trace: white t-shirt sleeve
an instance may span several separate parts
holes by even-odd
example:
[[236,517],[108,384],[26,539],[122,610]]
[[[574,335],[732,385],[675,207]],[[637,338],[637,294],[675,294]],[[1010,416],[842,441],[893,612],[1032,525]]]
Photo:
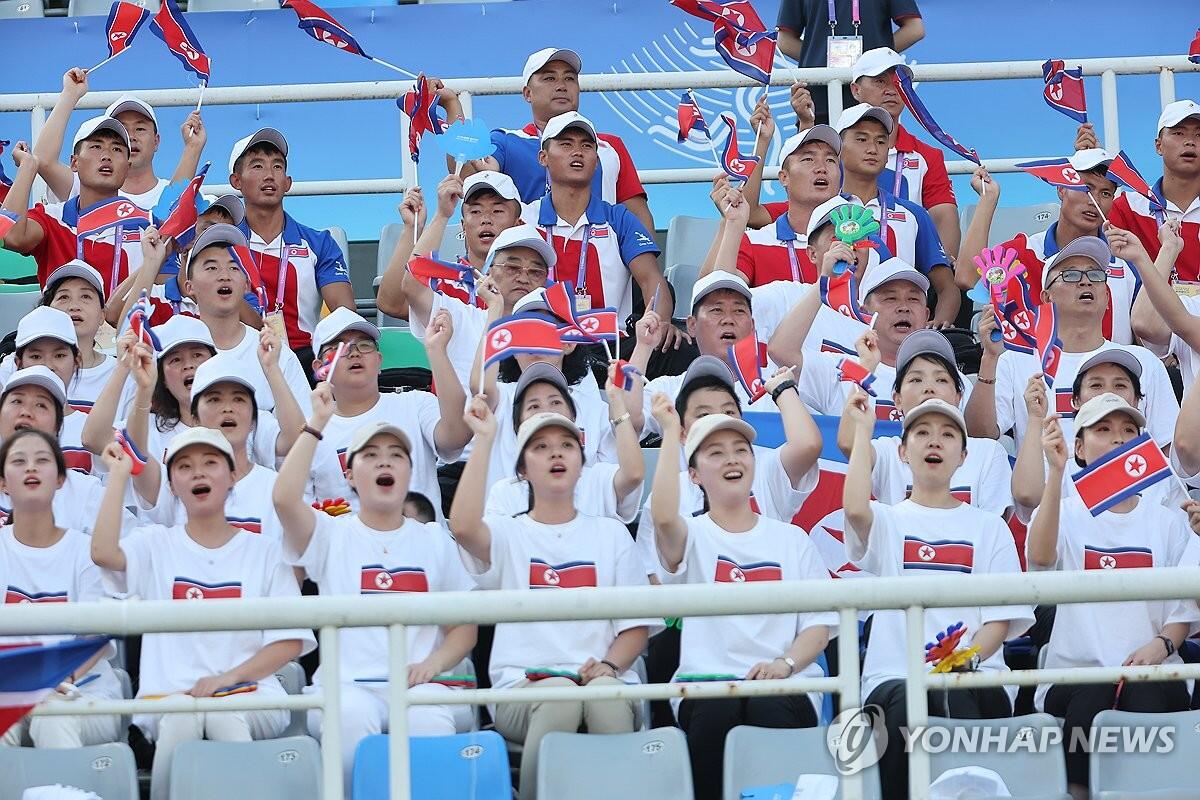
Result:
[[[991,545],[984,554],[979,551],[983,548],[976,547],[976,555],[986,555],[986,562],[981,565],[982,569],[973,569],[973,573],[983,572],[987,574],[1006,573],[1021,573],[1021,567],[1014,541],[1007,527],[999,516],[995,516],[990,522],[993,529],[986,537],[979,537]],[[1011,606],[984,606],[980,608],[981,619],[983,623],[998,621],[1009,621],[1009,630],[1004,637],[1006,641],[1021,635],[1034,623],[1033,607],[1029,605],[1013,605]]]
[[413,400],[417,423],[422,435],[439,458],[446,462],[452,462],[457,460],[462,451],[461,447],[451,451],[444,452],[439,449],[436,442],[436,428],[441,418],[441,413],[437,397],[428,392],[420,391],[404,393]]
[[281,433],[281,428],[274,414],[259,410],[257,423],[250,442],[250,457],[253,462],[275,471],[278,462],[277,453],[278,440]]
[[311,580],[320,583],[325,579],[330,561],[333,538],[345,534],[337,530],[343,523],[339,523],[336,518],[310,508],[314,521],[314,530],[304,553],[298,554],[289,546],[286,536],[281,537],[283,558],[287,564],[303,568]]
[[861,569],[873,575],[885,575],[895,571],[891,568],[898,559],[896,551],[900,544],[902,536],[896,524],[892,508],[886,504],[871,500],[870,505],[873,517],[872,526],[864,543],[849,520],[844,521],[846,528],[844,542],[847,558]]
[[[1027,570],[1031,572],[1059,570],[1063,562],[1063,555],[1069,546],[1071,532],[1081,525],[1086,526],[1088,521],[1076,515],[1076,506],[1086,514],[1088,513],[1076,496],[1067,494],[1064,485],[1064,494],[1060,500],[1058,534],[1056,544],[1056,557],[1055,564],[1050,566],[1039,566],[1028,556],[1032,537],[1027,535],[1026,542],[1026,558]],[[1031,511],[1029,520],[1027,524],[1030,535],[1035,521],[1043,509],[1039,506]],[[1071,479],[1065,477],[1064,484]]]
[[311,389],[307,377],[307,365],[301,365],[298,358],[292,350],[285,348],[281,351],[279,363],[283,376],[305,419],[310,418],[312,410],[311,403]]
[[[623,531],[619,531],[614,572],[616,586],[648,586],[648,581],[632,539]],[[661,626],[661,620],[649,618],[614,619],[614,626],[618,633],[632,628]]]
[[843,396],[840,390],[835,361],[827,354],[816,351],[806,350],[803,354],[803,361],[797,385],[797,393],[808,408],[819,414],[840,415],[843,409]]
[[494,516],[486,516],[483,521],[490,531],[489,563],[485,563],[476,558],[460,545],[458,547],[463,566],[480,589],[498,589],[502,587],[503,573],[514,535],[518,535],[518,528],[522,523],[510,517]]
[[424,523],[423,535],[437,538],[444,546],[439,549],[439,560],[441,564],[442,585],[438,588],[442,591],[470,591],[476,588],[476,582],[467,571],[458,555],[458,548],[451,537],[448,530],[440,523],[436,522]]
[[751,289],[753,314],[756,332],[760,341],[768,342],[783,319],[804,294],[806,286],[789,281],[777,281]]
[[[279,553],[278,545],[271,544],[276,557],[269,560],[270,565],[265,590],[265,597],[299,597],[300,592],[295,575]],[[299,640],[302,646],[301,656],[315,649],[316,642],[310,629],[281,629],[277,630],[263,629],[263,646],[280,641]]]
[[755,467],[763,472],[761,484],[766,490],[768,496],[762,499],[766,501],[762,509],[773,508],[782,522],[789,522],[815,488],[819,479],[819,468],[816,462],[793,484],[780,458],[779,450],[769,450],[769,455],[759,458]]
[[[800,537],[801,543],[798,576],[800,580],[833,580],[816,547],[807,537]],[[837,636],[839,619],[837,612],[808,612],[798,614],[796,635],[816,626],[827,626],[830,639]]]
[[152,588],[150,584],[153,578],[152,557],[152,544],[154,537],[164,537],[168,535],[168,529],[160,525],[150,525],[136,528],[120,541],[119,545],[125,557],[126,565],[124,572],[104,570],[103,575],[112,581],[118,591],[145,598],[151,595]]
[[1007,453],[999,443],[993,440],[987,440],[989,444],[975,443],[979,446],[989,446],[988,457],[980,470],[979,483],[975,488],[979,495],[973,504],[982,509],[1001,516],[1010,508],[1014,506],[1011,487],[1012,479],[1012,472]]

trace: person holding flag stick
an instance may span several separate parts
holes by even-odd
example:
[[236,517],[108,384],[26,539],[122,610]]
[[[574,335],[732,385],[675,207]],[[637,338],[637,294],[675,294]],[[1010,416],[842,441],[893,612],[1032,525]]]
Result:
[[[1042,499],[1029,527],[1026,549],[1029,569],[1108,570],[1181,566],[1192,537],[1185,514],[1141,497],[1126,487],[1151,471],[1150,451],[1124,450],[1145,431],[1146,416],[1115,394],[1104,393],[1084,403],[1075,418],[1074,448],[1068,444],[1057,415],[1048,415],[1042,427],[1042,444],[1049,471]],[[1046,669],[1181,664],[1177,651],[1200,616],[1194,599],[1171,601],[1060,604],[1047,647]],[[1065,738],[1087,737],[1094,715],[1104,709],[1161,713],[1188,709],[1188,691],[1184,681],[1123,682],[1123,691],[1113,684],[1038,686],[1034,707],[1064,719]],[[1089,467],[1120,451],[1115,471],[1091,473],[1104,482],[1095,488],[1117,501],[1098,514],[1088,511],[1080,482]],[[1069,788],[1076,799],[1088,797],[1089,769],[1087,752],[1073,747],[1066,755]],[[1072,448],[1075,464],[1086,469],[1073,475],[1078,492],[1065,496],[1063,489]],[[1144,437],[1151,450],[1157,450],[1154,440]]]

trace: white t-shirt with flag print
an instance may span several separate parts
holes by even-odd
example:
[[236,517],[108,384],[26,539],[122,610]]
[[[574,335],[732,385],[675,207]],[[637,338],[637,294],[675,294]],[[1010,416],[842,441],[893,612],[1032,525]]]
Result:
[[[617,497],[614,481],[620,467],[616,463],[600,463],[583,465],[573,496],[575,508],[582,515],[613,518],[625,524],[632,523],[638,514],[640,491],[635,489],[622,500]],[[530,488],[528,482],[515,476],[500,480],[492,485],[488,492],[485,505],[485,515],[514,516],[528,512],[530,505]]]
[[[830,352],[806,351],[797,388],[802,400],[814,413],[840,417],[855,383],[841,380],[837,365],[844,356],[857,360],[857,356]],[[896,367],[880,362],[874,370],[875,379],[871,386],[877,396],[871,399],[877,420],[900,421],[902,415],[892,399],[896,376]],[[971,393],[972,385],[960,370],[959,377],[964,390],[959,405],[960,409],[965,409]]]
[[[318,586],[320,595],[358,596],[367,604],[372,596],[404,592],[470,591],[475,585],[459,559],[456,545],[444,527],[437,523],[420,523],[408,518],[398,530],[382,531],[369,527],[355,514],[336,517],[314,511],[315,528],[306,550],[299,555],[284,544],[284,554],[290,564],[303,568]],[[340,659],[342,682],[375,681],[388,675],[388,631],[382,627],[343,629],[341,633]],[[410,625],[406,629],[408,663],[419,663],[429,656],[445,640],[441,627],[434,625]],[[313,684],[319,684],[321,672],[318,668]]]
[[[256,404],[260,409],[273,412],[276,404],[270,385],[258,359],[259,332],[247,325],[242,324],[243,336],[237,344],[219,352],[232,354],[245,369],[243,376],[252,383]],[[279,363],[281,372],[290,390],[306,419],[311,415],[311,390],[306,375],[306,365],[301,365],[298,358],[291,349],[285,347],[280,350]]]
[[[484,518],[491,535],[490,563],[484,564],[460,548],[462,561],[481,589],[527,590],[541,592],[579,588],[647,585],[646,574],[634,551],[633,541],[625,527],[615,520],[578,514],[570,522],[557,525],[541,524],[527,515]],[[602,659],[618,634],[631,628],[661,625],[660,619],[621,619],[560,622],[503,623],[497,625],[488,671],[494,688],[507,688],[524,680],[527,668],[547,668],[576,671],[590,658]],[[618,677],[627,684],[639,682],[636,674],[628,670]]]
[[[1002,517],[1014,504],[1011,489],[1012,472],[1007,452],[996,439],[969,437],[967,441],[967,454],[963,463],[951,477],[950,491],[958,500]],[[908,498],[912,489],[912,471],[908,464],[900,459],[899,450],[901,443],[900,437],[888,436],[871,439],[876,461],[872,473],[872,496],[883,503],[894,505]]]
[[[1020,564],[1010,531],[999,516],[963,503],[951,509],[931,508],[906,500],[893,506],[872,500],[873,523],[865,544],[851,527],[845,535],[846,556],[873,574],[883,577],[921,577],[940,576],[969,579],[972,575],[1021,572]],[[862,696],[866,698],[885,681],[906,678],[907,647],[905,611],[884,610],[875,612],[863,670]],[[923,640],[930,643],[950,626],[961,621],[967,629],[964,645],[988,622],[1007,622],[1005,641],[1023,634],[1034,621],[1033,608],[1027,605],[927,609],[924,616]],[[980,664],[981,671],[1006,670],[1001,647]],[[1016,695],[1016,686],[1004,687],[1011,701]]]
[[[235,483],[225,503],[226,522],[251,534],[266,534],[271,538],[278,540],[282,534],[274,522],[276,517],[272,503],[272,495],[277,475],[275,471],[253,463],[249,472]],[[173,493],[164,473],[159,484],[159,494],[152,506],[139,496],[139,517],[145,521],[169,527],[186,523],[187,515],[181,500]]]
[[[760,515],[751,531],[731,533],[717,525],[707,513],[687,519],[687,538],[683,559],[673,574],[660,561],[659,574],[665,584],[716,584],[829,579],[815,546],[786,523]],[[679,666],[675,674],[732,674],[743,678],[756,664],[773,660],[783,655],[799,634],[816,626],[830,626],[830,636],[836,635],[837,615],[832,612],[794,612],[788,613],[687,618],[682,632]],[[800,667],[793,678],[823,677],[822,668],[815,662]],[[821,693],[808,694],[819,715]],[[680,698],[672,698],[672,706],[677,712]]]
[[[458,378],[469,398],[472,376],[472,370],[479,347],[487,328],[487,310],[468,305],[457,298],[433,291],[430,312],[430,320],[441,310],[446,310],[451,316],[453,334],[447,345],[447,355]],[[409,329],[415,338],[424,343],[428,323],[414,311],[409,316]]]
[[[1056,565],[1048,569],[1075,571],[1130,569],[1157,569],[1195,565],[1194,537],[1182,512],[1143,499],[1129,512],[1106,511],[1094,518],[1077,496],[1064,497],[1059,510]],[[1186,622],[1194,627],[1200,620],[1200,609],[1193,598],[1173,600],[1059,604],[1047,649],[1045,669],[1120,665],[1136,650],[1160,634],[1167,623]],[[1035,705],[1041,710],[1048,687],[1042,684],[1035,695]],[[1181,663],[1178,653],[1164,660],[1165,665]],[[1030,570],[1041,569],[1030,562]]]

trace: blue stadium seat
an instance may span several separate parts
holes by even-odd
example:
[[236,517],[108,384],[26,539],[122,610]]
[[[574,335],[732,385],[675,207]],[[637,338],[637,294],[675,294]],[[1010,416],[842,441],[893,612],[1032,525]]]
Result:
[[27,18],[40,18],[45,16],[44,0],[0,0],[0,19]]
[[40,786],[58,784],[68,785],[96,793],[105,800],[139,800],[138,785],[133,752],[124,742],[71,749],[51,749],[16,747],[0,747],[0,775],[4,776],[0,783],[0,800],[20,800],[25,789]]
[[[110,10],[114,0],[69,0],[68,9],[68,16],[72,17],[83,16],[107,16]],[[159,0],[132,0],[133,4],[146,8],[152,13],[157,12],[160,6]]]
[[975,728],[987,732],[1007,731],[1005,741],[1014,742],[1024,741],[1023,737],[1031,737],[1035,747],[990,748],[983,752],[960,752],[971,749],[950,747],[930,755],[931,778],[935,779],[947,770],[969,766],[978,766],[993,770],[1001,776],[1013,797],[1031,800],[1070,800],[1062,742],[1046,730],[1059,727],[1057,720],[1046,714],[1032,714],[1013,718],[978,720],[970,720],[930,717],[928,725],[948,728]]
[[319,744],[307,735],[247,742],[189,741],[179,744],[172,758],[169,800],[212,800],[216,798],[252,798],[256,800],[321,800],[321,757]]
[[655,728],[626,734],[586,734],[550,732],[541,741],[538,760],[537,795],[546,800],[569,798],[573,800],[611,800],[615,798],[671,798],[675,800],[690,800],[693,796],[693,783],[686,739],[679,728]]
[[[414,737],[410,739],[411,789],[414,800],[510,800],[512,793],[508,758],[503,738],[493,730],[440,737]],[[352,785],[352,800],[388,800],[388,735],[372,735],[362,740],[356,749]]]
[[277,0],[189,0],[188,12],[231,11],[280,11]]
[[[1141,713],[1105,710],[1095,716],[1093,727],[1123,728],[1149,736],[1150,728],[1173,731],[1172,747],[1163,752],[1138,752],[1099,752],[1090,757],[1090,786],[1094,800],[1122,800],[1126,798],[1154,798],[1158,800],[1180,800],[1197,797],[1196,765],[1200,760],[1200,711],[1169,713]],[[1162,743],[1162,738],[1152,739],[1154,746]]]
[[[736,726],[727,735],[724,755],[723,800],[739,800],[747,789],[772,786],[784,783],[795,784],[800,774],[838,775],[837,766],[826,742],[828,729],[824,727],[793,729],[777,729],[748,726]],[[880,797],[880,781],[877,767],[872,766],[863,771],[863,795],[866,800],[875,800]]]

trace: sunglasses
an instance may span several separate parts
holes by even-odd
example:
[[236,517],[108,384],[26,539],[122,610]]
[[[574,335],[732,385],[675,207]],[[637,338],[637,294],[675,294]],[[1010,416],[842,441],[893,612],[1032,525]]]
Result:
[[1061,279],[1063,283],[1073,284],[1081,282],[1085,276],[1090,283],[1107,283],[1107,272],[1102,269],[1095,268],[1086,270],[1074,269],[1065,269],[1061,271],[1045,285],[1047,289],[1057,281]]

